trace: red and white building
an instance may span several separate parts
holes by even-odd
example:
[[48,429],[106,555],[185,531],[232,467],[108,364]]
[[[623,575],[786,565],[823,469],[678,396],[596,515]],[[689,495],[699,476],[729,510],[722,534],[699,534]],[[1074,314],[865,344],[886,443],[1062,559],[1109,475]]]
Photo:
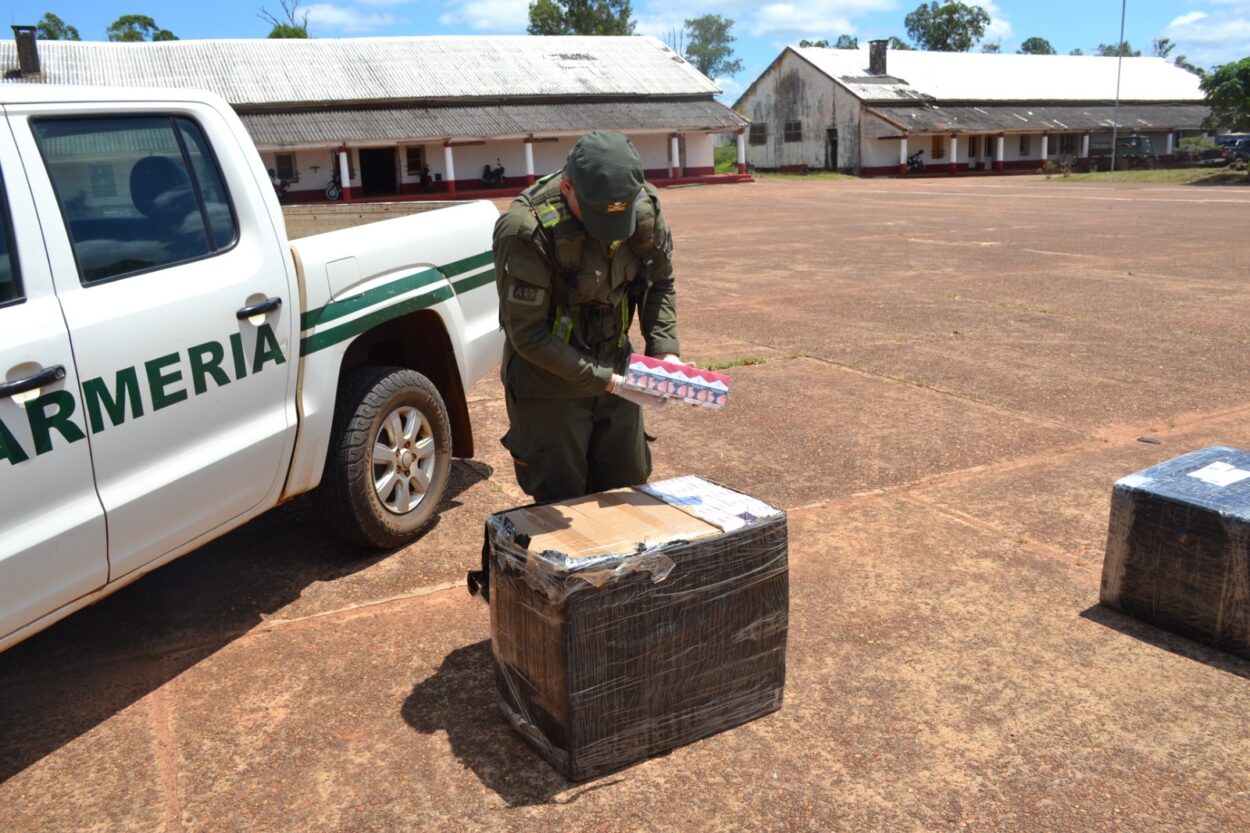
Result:
[[[744,136],[747,121],[715,99],[721,89],[655,37],[454,36],[334,39],[215,40],[138,43],[38,41],[39,73],[22,75],[15,43],[0,43],[0,62],[7,82],[208,89],[224,97],[238,112],[268,167],[288,182],[291,201],[319,201],[336,170],[347,170],[345,194],[348,199],[514,193],[539,176],[562,167],[566,153],[581,134],[596,129],[620,130],[631,137],[641,154],[648,179],[663,184],[695,180],[736,181],[745,177]],[[713,147],[717,134],[738,134],[739,172],[715,177]],[[483,182],[483,167],[504,165],[503,187]],[[428,185],[422,186],[421,169],[428,169]]]
[[[887,50],[886,41],[876,41],[859,50],[787,47],[734,104],[734,109],[752,122],[745,154],[750,165],[761,169],[808,168],[839,170],[868,176],[907,173],[907,158],[921,150],[927,173],[1035,171],[1049,160],[1088,160],[1092,150],[1111,143],[1112,134],[1147,136],[1160,160],[1169,162],[1181,135],[1198,135],[1207,112],[1197,76],[1160,58],[1116,58]],[[1119,105],[1115,101],[1119,69]]]

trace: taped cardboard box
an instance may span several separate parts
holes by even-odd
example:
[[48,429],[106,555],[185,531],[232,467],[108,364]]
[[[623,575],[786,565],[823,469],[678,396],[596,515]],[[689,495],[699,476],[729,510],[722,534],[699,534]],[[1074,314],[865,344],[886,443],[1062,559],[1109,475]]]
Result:
[[516,509],[490,517],[487,528],[492,641],[500,708],[511,724],[559,771],[575,781],[590,778],[770,713],[782,705],[788,613],[787,531],[785,514],[750,497],[697,478],[680,478],[643,487],[616,490],[565,502]]
[[1120,479],[1113,488],[1109,534],[1100,595],[1102,603],[1143,621],[1250,659],[1250,453],[1218,445],[1179,457]]

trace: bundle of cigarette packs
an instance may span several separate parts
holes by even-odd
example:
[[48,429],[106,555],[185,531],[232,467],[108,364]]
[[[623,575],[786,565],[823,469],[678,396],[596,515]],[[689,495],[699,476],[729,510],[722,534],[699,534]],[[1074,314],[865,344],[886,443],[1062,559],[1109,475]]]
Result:
[[625,385],[644,394],[680,401],[696,406],[718,409],[725,407],[728,396],[729,378],[725,375],[674,362],[663,361],[635,353],[631,355]]

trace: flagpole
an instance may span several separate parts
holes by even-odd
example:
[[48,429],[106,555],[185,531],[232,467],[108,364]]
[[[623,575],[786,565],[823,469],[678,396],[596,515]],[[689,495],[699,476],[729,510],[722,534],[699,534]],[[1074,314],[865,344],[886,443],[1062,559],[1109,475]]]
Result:
[[1124,35],[1127,0],[1122,0],[1122,9],[1120,35],[1117,47],[1117,75],[1113,122],[1113,131],[1110,170],[1114,173],[1117,155],[1118,133],[1118,114],[1120,95],[1122,62],[1124,55]]

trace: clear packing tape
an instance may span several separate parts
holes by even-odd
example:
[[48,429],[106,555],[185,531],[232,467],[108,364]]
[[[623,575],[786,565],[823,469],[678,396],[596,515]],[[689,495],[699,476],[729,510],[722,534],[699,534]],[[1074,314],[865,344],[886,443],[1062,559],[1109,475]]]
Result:
[[1170,460],[1117,481],[1112,493],[1109,530],[1100,597],[1102,603],[1141,620],[1250,659],[1250,454],[1229,447],[1211,447]]
[[572,780],[584,780],[767,714],[781,707],[785,678],[785,652],[788,623],[788,557],[786,515],[778,513],[726,533],[691,541],[674,541],[623,555],[571,558],[555,551],[532,552],[503,515],[490,517],[486,529],[492,640],[500,708],[509,722],[553,766]]

